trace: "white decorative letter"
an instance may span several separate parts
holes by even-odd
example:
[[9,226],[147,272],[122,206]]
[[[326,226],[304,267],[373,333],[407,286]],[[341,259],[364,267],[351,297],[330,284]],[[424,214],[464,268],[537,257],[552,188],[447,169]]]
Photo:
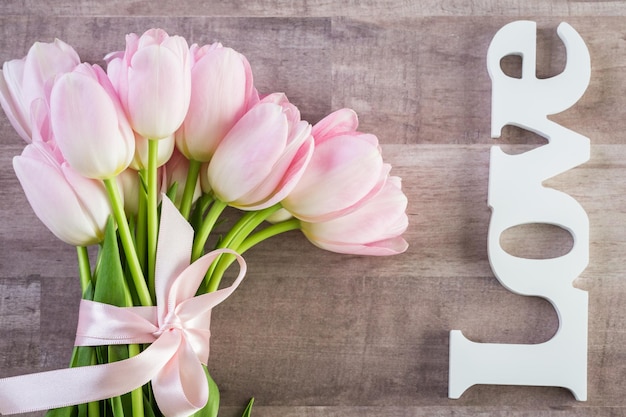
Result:
[[[537,79],[535,75],[536,57],[536,23],[528,21],[517,21],[504,26],[493,38],[487,54],[487,64],[492,83],[492,137],[499,137],[503,126],[513,125],[530,130],[546,138],[548,144],[519,155],[508,155],[495,145],[491,150],[488,203],[492,210],[488,239],[488,254],[492,270],[502,285],[512,292],[522,295],[543,297],[551,302],[559,317],[559,329],[550,341],[537,344],[510,344],[476,343],[469,340],[458,329],[450,332],[449,398],[459,398],[466,389],[476,384],[555,386],[569,388],[577,400],[585,401],[587,396],[587,338],[588,294],[571,284],[587,266],[589,254],[589,224],[587,214],[579,203],[568,194],[541,185],[545,180],[583,163],[589,159],[589,139],[549,120],[546,116],[566,110],[579,99],[587,88],[590,77],[590,56],[582,38],[569,24],[561,23],[556,31],[566,46],[567,63],[563,73],[549,79]],[[542,223],[560,226],[572,234],[575,243],[569,253],[553,259],[529,259],[512,256],[500,247],[500,235],[510,227],[531,223]],[[512,78],[502,72],[500,60],[507,55],[520,55],[522,59],[522,78]]]

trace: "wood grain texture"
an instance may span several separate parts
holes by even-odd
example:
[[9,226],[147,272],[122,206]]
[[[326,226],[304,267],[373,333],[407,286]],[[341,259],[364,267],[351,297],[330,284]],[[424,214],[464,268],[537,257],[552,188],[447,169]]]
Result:
[[[409,201],[408,252],[386,259],[338,255],[316,249],[297,232],[266,242],[248,253],[249,274],[239,290],[214,312],[210,367],[222,393],[222,417],[237,417],[250,396],[256,397],[255,417],[562,416],[623,416],[626,412],[624,384],[626,380],[626,292],[624,258],[626,251],[626,145],[624,141],[626,101],[626,7],[622,2],[602,1],[354,1],[191,1],[177,2],[62,0],[50,2],[8,0],[0,3],[0,62],[23,56],[33,42],[57,37],[73,45],[85,61],[101,63],[105,53],[124,48],[124,34],[158,26],[198,43],[219,41],[244,53],[251,63],[257,86],[261,92],[284,91],[312,123],[335,109],[348,106],[359,112],[362,130],[377,134],[393,174],[401,176]],[[489,266],[486,248],[490,211],[486,204],[490,146],[496,142],[509,152],[521,152],[544,143],[542,139],[520,129],[506,127],[500,140],[490,139],[490,84],[485,65],[487,46],[500,26],[521,17],[538,21],[538,76],[545,77],[561,72],[566,53],[554,30],[563,19],[576,28],[587,43],[592,57],[592,81],[585,95],[574,107],[552,119],[592,139],[591,161],[546,183],[575,197],[589,213],[591,227],[590,264],[574,284],[589,292],[589,400],[581,404],[561,388],[477,386],[457,400],[447,400],[448,331],[461,328],[469,338],[480,342],[535,343],[551,338],[559,322],[548,301],[517,296],[500,287]],[[0,377],[67,366],[75,330],[79,294],[74,249],[57,241],[34,216],[12,171],[11,160],[24,146],[4,115],[0,117]],[[504,237],[503,244],[513,252],[558,256],[572,245],[567,235],[538,227],[521,229]]]
[[154,1],[136,0],[110,0],[104,1],[92,0],[43,2],[39,0],[5,0],[0,7],[0,11],[6,14],[17,15],[34,14],[46,16],[50,15],[71,16],[97,16],[102,15],[125,16],[131,15],[154,16],[196,16],[200,15],[248,17],[253,16],[309,17],[314,16],[345,16],[370,18],[376,20],[412,16],[510,16],[515,17],[530,16],[622,16],[626,14],[626,9],[620,1],[557,0],[548,2],[537,0],[521,2],[514,0],[470,0],[428,0],[424,1],[406,0],[263,0],[252,1],[238,0],[228,2],[193,0],[184,0],[176,2],[161,0]]

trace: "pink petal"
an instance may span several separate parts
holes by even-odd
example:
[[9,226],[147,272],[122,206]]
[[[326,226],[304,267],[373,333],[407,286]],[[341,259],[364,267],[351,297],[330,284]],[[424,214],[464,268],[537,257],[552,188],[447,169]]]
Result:
[[247,210],[260,210],[271,206],[283,200],[295,187],[302,176],[313,154],[314,146],[313,136],[308,135],[308,137],[298,150],[295,156],[293,154],[289,159],[289,166],[286,172],[282,173],[279,179],[280,181],[271,191],[267,191],[267,189],[255,190],[256,195],[249,195],[244,198],[253,204],[237,204],[236,207]]
[[46,84],[53,81],[56,76],[73,70],[80,62],[80,58],[73,48],[65,43],[57,39],[54,43],[48,43],[36,42],[30,49],[25,59],[24,73],[22,83],[24,103],[29,106],[32,101],[38,98],[45,98],[44,91]]
[[178,137],[178,147],[188,158],[208,163],[218,144],[239,119],[243,116],[247,106],[246,93],[247,84],[245,68],[238,53],[228,48],[219,48],[209,52],[192,68],[192,83],[193,87],[189,109]]
[[319,144],[333,136],[349,132],[354,131],[358,128],[358,117],[355,111],[351,109],[345,108],[336,111],[327,116],[314,125],[312,133],[315,138],[317,144]]
[[74,169],[89,178],[109,178],[116,175],[128,166],[134,152],[134,141],[128,142],[133,139],[121,135],[119,128],[118,111],[110,97],[101,85],[94,79],[79,73],[68,73],[60,77],[55,84],[51,96],[51,122],[53,131],[64,156]]
[[270,174],[276,161],[280,158],[286,146],[288,129],[287,120],[280,106],[267,103],[261,103],[245,114],[222,141],[216,151],[209,165],[208,173],[212,188],[221,199],[226,202],[235,201],[262,183]]
[[356,136],[345,135],[335,137],[316,146],[312,159],[300,181],[294,190],[284,201],[283,205],[298,218],[308,221],[321,221],[340,215],[345,210],[353,206],[369,194],[380,184],[381,174],[385,169],[380,151],[367,140],[363,140],[362,135]]
[[385,240],[361,245],[362,244],[350,244],[331,242],[310,241],[314,244],[322,249],[337,253],[370,256],[390,256],[399,254],[405,252],[408,248],[408,243],[401,237],[396,237],[394,238]]
[[133,57],[131,66],[128,70],[128,112],[134,129],[144,137],[155,139],[167,137],[176,131],[183,121],[189,105],[190,90],[185,72],[185,65],[178,56],[168,49],[157,45],[152,45],[138,50]]
[[373,255],[387,255],[399,253],[405,251],[408,245],[401,236],[406,230],[408,226],[408,218],[405,212],[407,205],[407,198],[401,190],[400,178],[396,177],[390,177],[385,186],[377,195],[349,214],[326,222],[316,223],[302,222],[301,227],[303,232],[311,242],[320,247],[334,252]]
[[13,60],[4,63],[2,72],[0,70],[0,104],[8,118],[11,124],[20,136],[27,142],[31,143],[31,131],[28,118],[28,113],[22,101],[23,97],[21,90],[21,83],[24,67],[24,60]]
[[98,242],[102,237],[104,227],[98,228],[93,219],[86,216],[76,194],[68,184],[61,171],[42,160],[38,160],[30,157],[19,156],[14,158],[13,165],[17,176],[25,192],[27,198],[35,213],[46,226],[60,239],[69,244],[76,246],[84,246]]

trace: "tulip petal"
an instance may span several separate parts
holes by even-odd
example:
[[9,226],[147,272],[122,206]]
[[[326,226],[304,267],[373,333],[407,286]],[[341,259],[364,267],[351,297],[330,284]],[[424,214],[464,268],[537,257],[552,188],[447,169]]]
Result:
[[283,205],[298,218],[307,221],[322,221],[343,214],[347,208],[353,207],[357,203],[367,196],[380,184],[381,174],[385,169],[380,152],[377,146],[372,146],[373,135],[340,135],[315,146],[315,151],[305,173],[292,193],[284,200]]
[[28,118],[29,114],[23,103],[23,94],[21,90],[21,84],[23,76],[24,64],[24,60],[12,60],[4,63],[2,72],[0,70],[0,104],[8,118],[11,124],[20,136],[27,142],[31,143],[31,131]]
[[[246,196],[241,200],[254,202],[251,204],[238,204],[234,206],[246,210],[260,210],[271,206],[282,201],[294,189],[304,173],[307,166],[313,154],[314,146],[313,136],[309,136],[299,149],[295,156],[291,156],[289,168],[278,178],[281,181],[270,191],[260,188],[254,191],[259,195],[250,195]],[[267,196],[260,198],[257,196]]]
[[312,132],[317,144],[320,144],[333,136],[349,132],[354,131],[358,128],[358,117],[355,111],[348,108],[344,108],[334,112],[325,117],[314,125]]
[[98,180],[94,180],[83,176],[70,167],[68,163],[61,164],[61,171],[67,183],[73,190],[86,218],[90,220],[94,230],[104,230],[106,226],[106,222],[109,216],[112,212],[107,193],[102,182]]
[[43,99],[39,99],[32,102],[30,111],[31,117],[32,139],[33,142],[49,142],[53,140],[53,135],[51,129],[49,115],[49,111],[46,104]]
[[248,75],[240,54],[229,48],[217,48],[206,53],[192,68],[192,83],[193,87],[189,109],[182,127],[177,136],[177,144],[182,153],[189,158],[198,161],[209,162],[218,144],[239,119],[243,116],[248,104],[247,79]]
[[80,63],[80,58],[74,49],[70,46],[62,41],[55,39],[54,43],[48,43],[36,42],[30,49],[25,59],[23,79],[23,86],[24,104],[29,106],[32,101],[38,98],[45,98],[44,93],[45,87],[50,88],[46,85],[52,82],[57,75],[71,71]]
[[128,70],[128,112],[134,129],[143,136],[150,139],[160,139],[168,136],[175,132],[182,123],[187,112],[190,98],[190,86],[186,79],[185,71],[189,69],[181,59],[169,49],[158,45],[151,45],[140,49],[132,57],[131,66]]
[[287,142],[288,127],[287,119],[280,106],[269,103],[263,103],[256,106],[242,117],[239,121],[222,141],[211,161],[208,170],[209,179],[212,188],[222,201],[229,202],[235,201],[257,187],[270,175],[275,164],[281,157]]
[[72,167],[85,176],[92,178],[108,178],[116,175],[128,166],[134,150],[134,142],[130,143],[129,139],[120,133],[118,111],[115,105],[103,87],[94,79],[82,74],[74,72],[65,74],[56,81],[51,96],[51,121],[54,134],[65,157]]
[[248,193],[240,198],[234,205],[237,207],[246,207],[246,210],[257,210],[268,207],[277,203],[292,191],[303,174],[307,164],[312,155],[313,149],[313,137],[310,135],[311,125],[304,121],[300,121],[297,125],[296,129],[291,130],[298,130],[292,134],[296,135],[291,140],[264,180]]
[[316,240],[310,240],[314,245],[322,249],[336,253],[369,256],[390,256],[399,254],[405,252],[408,248],[408,243],[401,237],[396,237],[391,239],[365,244],[351,244],[332,242],[328,242]]
[[405,212],[407,205],[407,198],[401,190],[400,179],[396,177],[390,177],[380,192],[357,209],[349,214],[329,221],[317,223],[302,222],[301,227],[304,234],[311,242],[320,247],[334,252],[370,255],[390,255],[403,252],[407,249],[408,245],[400,235],[404,233],[408,226],[408,218]]
[[[90,216],[86,215],[85,205],[80,201],[77,194],[69,184],[60,167],[56,166],[42,154],[38,152],[30,145],[21,156],[17,156],[13,160],[14,169],[28,200],[36,215],[48,228],[53,234],[66,243],[76,246],[85,246],[99,242],[103,237],[105,224],[110,209],[107,213],[108,203],[101,210],[97,210]],[[99,198],[99,191],[94,192],[93,187],[89,191],[84,188],[80,191],[83,197],[89,201],[89,207],[103,200]],[[100,185],[103,195],[105,189]],[[106,194],[103,199],[106,203]],[[92,186],[97,183],[91,182]]]

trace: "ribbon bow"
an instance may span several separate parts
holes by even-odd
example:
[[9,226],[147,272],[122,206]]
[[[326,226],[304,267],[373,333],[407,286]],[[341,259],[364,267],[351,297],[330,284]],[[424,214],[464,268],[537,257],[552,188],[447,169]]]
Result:
[[[209,355],[210,321],[212,308],[227,298],[238,286],[246,272],[245,262],[241,256],[227,249],[213,251],[189,265],[194,231],[170,201],[163,198],[156,264],[155,285],[157,303],[156,307],[131,307],[123,308],[86,300],[81,301],[75,346],[89,346],[121,344],[152,343],[141,354],[125,360],[107,364],[64,369],[0,379],[0,414],[11,414],[43,410],[111,398],[127,393],[151,381],[156,402],[165,417],[186,417],[205,406],[208,400],[208,385],[202,364],[206,365]],[[195,294],[211,262],[222,253],[231,253],[236,256],[240,266],[239,275],[230,287],[199,296]]]

